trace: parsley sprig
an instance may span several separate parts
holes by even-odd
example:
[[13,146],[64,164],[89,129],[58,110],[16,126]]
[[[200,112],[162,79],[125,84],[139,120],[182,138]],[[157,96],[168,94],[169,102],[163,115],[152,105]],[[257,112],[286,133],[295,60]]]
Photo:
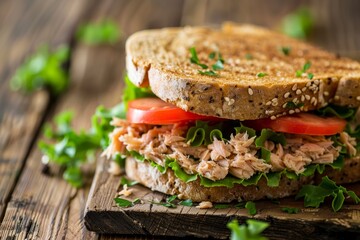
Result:
[[360,203],[360,198],[352,191],[348,191],[345,187],[336,185],[337,184],[326,176],[322,178],[322,182],[317,186],[311,185],[307,185],[303,186],[299,193],[297,195],[295,199],[304,198],[304,207],[313,207],[317,208],[324,202],[326,198],[330,197],[333,198],[332,203],[332,208],[334,212],[338,211],[342,208],[345,198],[345,194],[349,198],[353,199],[356,204]]
[[[296,77],[302,77],[303,74],[307,72],[307,71],[311,66],[311,62],[307,61],[309,62],[306,62],[301,70],[297,70],[296,73]],[[314,76],[314,74],[312,73],[307,73],[307,77],[310,79],[312,79]]]
[[313,28],[314,24],[313,16],[312,16],[310,12],[307,8],[302,7],[284,17],[283,22],[282,20],[281,28],[282,32],[289,36],[297,38],[304,39],[308,36]]
[[[110,144],[109,134],[115,128],[110,123],[114,117],[121,118],[126,118],[127,103],[131,100],[142,97],[150,97],[155,95],[148,89],[141,89],[132,84],[126,76],[125,81],[126,86],[124,92],[122,103],[110,109],[100,106],[97,109],[91,120],[92,125],[90,129],[77,132],[72,128],[71,124],[74,114],[69,111],[61,113],[55,117],[55,126],[46,125],[44,131],[44,136],[49,140],[39,142],[40,149],[44,155],[50,162],[58,165],[64,168],[63,178],[75,187],[81,187],[83,184],[83,176],[81,167],[92,159],[96,151],[106,148]],[[121,165],[125,158],[119,155],[115,155],[113,160]]]
[[118,25],[114,22],[110,20],[105,20],[98,22],[94,23],[90,23],[84,24],[79,26],[76,33],[77,40],[90,45],[105,44],[113,44],[119,41],[121,33],[120,32]]
[[288,56],[289,55],[291,51],[291,47],[283,46],[278,49],[286,56]]
[[131,207],[141,202],[142,201],[138,198],[135,199],[131,201],[123,198],[117,197],[115,198],[114,199],[114,200],[117,206],[127,208],[127,207]]
[[233,240],[266,240],[269,238],[262,236],[262,232],[267,228],[269,227],[269,223],[261,221],[250,219],[246,220],[246,226],[245,224],[239,225],[237,220],[235,219],[234,219],[226,225],[231,230],[231,234],[230,239]]
[[49,89],[52,94],[57,95],[64,91],[68,85],[68,73],[64,67],[64,65],[69,59],[70,54],[68,46],[61,46],[54,50],[51,50],[46,46],[41,47],[20,66],[16,71],[10,82],[10,85],[13,90],[21,90],[27,92],[31,92],[38,89],[43,88]]
[[[218,76],[218,74],[216,71],[222,70],[224,68],[224,64],[225,62],[220,52],[211,52],[209,55],[209,59],[216,59],[216,63],[211,66],[212,70],[205,70],[207,71],[198,70],[198,73],[202,75],[213,76]],[[190,60],[190,62],[199,66],[203,69],[209,69],[209,66],[205,64],[201,63],[198,57],[195,47],[191,47],[189,50],[191,55]],[[216,58],[217,55],[217,60]]]

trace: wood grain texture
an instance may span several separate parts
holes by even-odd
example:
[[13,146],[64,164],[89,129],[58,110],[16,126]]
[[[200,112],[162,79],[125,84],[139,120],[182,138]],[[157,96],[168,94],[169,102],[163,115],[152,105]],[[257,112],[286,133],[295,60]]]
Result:
[[[281,239],[285,237],[297,239],[336,239],[346,231],[348,237],[355,236],[360,233],[360,206],[348,204],[341,211],[336,213],[332,211],[329,203],[319,209],[303,208],[303,201],[296,201],[292,198],[281,199],[279,204],[274,203],[269,200],[257,201],[256,206],[258,213],[253,217],[248,214],[246,209],[239,209],[232,207],[224,209],[199,209],[192,207],[179,206],[173,209],[150,203],[165,200],[166,195],[152,191],[139,185],[133,186],[133,194],[127,199],[132,200],[140,197],[142,203],[129,208],[118,208],[113,200],[119,190],[120,177],[113,176],[107,172],[109,162],[103,160],[99,161],[87,204],[85,223],[90,230],[102,233],[166,236],[189,237],[193,236],[203,238],[211,237],[224,239],[229,237],[229,231],[225,224],[235,217],[242,223],[249,218],[253,218],[270,222],[272,226],[266,231],[266,235],[272,239]],[[281,207],[295,207],[301,209],[299,214],[289,214],[281,211]],[[360,193],[360,184],[350,186],[350,188]]]
[[[41,43],[48,43],[52,46],[70,42],[77,23],[106,18],[116,19],[123,32],[123,41],[118,45],[110,47],[89,47],[75,42],[71,68],[72,84],[71,89],[56,106],[52,105],[51,116],[65,109],[71,109],[78,113],[74,125],[77,129],[89,127],[90,123],[89,118],[99,103],[109,107],[117,103],[121,97],[124,56],[123,49],[124,39],[132,33],[141,29],[185,25],[219,24],[226,19],[241,22],[250,22],[271,27],[276,26],[283,16],[300,5],[309,5],[316,18],[316,30],[310,39],[314,43],[347,56],[360,59],[360,40],[358,28],[359,18],[359,1],[353,0],[346,1],[336,0],[288,1],[272,0],[239,1],[231,0],[218,1],[214,0],[187,1],[177,0],[170,3],[165,0],[140,0],[74,1],[9,0],[0,2],[0,182],[0,220],[7,206],[6,213],[0,227],[0,239],[114,239],[164,239],[164,237],[119,236],[97,235],[86,230],[83,224],[84,205],[88,195],[89,187],[77,191],[68,186],[61,178],[61,171],[52,167],[52,176],[41,175],[40,151],[31,147],[48,102],[47,94],[42,91],[31,97],[9,92],[8,81],[18,64]],[[129,232],[139,231],[146,234],[157,231],[162,234],[175,234],[171,226],[180,227],[184,236],[192,235],[191,229],[203,220],[202,213],[206,212],[212,217],[210,223],[219,225],[222,236],[229,233],[224,227],[224,223],[235,214],[243,220],[248,217],[244,210],[193,210],[186,207],[170,210],[144,203],[144,207],[136,206],[137,212],[130,209],[121,212],[126,215],[127,221],[115,231],[123,229]],[[329,223],[322,225],[305,225],[299,220],[286,222],[287,215],[282,215],[277,206],[265,204],[258,217],[267,216],[268,212],[275,211],[280,219],[266,218],[278,227],[277,233],[265,232],[275,239],[281,239],[288,235],[303,239],[308,232],[314,234],[328,227]],[[118,186],[118,178],[106,179],[107,162],[99,162],[99,167],[90,198],[94,195],[105,194],[97,206],[118,214],[119,209],[111,203]],[[146,224],[132,229],[132,219],[143,219],[143,213],[149,210],[158,215],[152,219],[150,215],[146,215]],[[352,222],[359,221],[360,211],[352,206],[344,211]],[[155,197],[161,199],[164,195],[149,193],[146,189],[138,188],[138,195],[148,199]],[[105,212],[103,220],[110,225],[119,220]],[[333,233],[329,238],[351,238],[354,234],[350,232],[339,235]],[[214,229],[198,226],[199,232],[207,232],[201,237],[208,236]],[[336,220],[341,229],[348,230],[347,225],[343,220]],[[88,166],[89,183],[95,166]],[[305,211],[301,214],[316,216],[318,212]],[[195,216],[190,222],[184,221],[186,216]],[[169,216],[176,216],[175,221],[171,224]],[[285,231],[279,224],[285,225]],[[293,233],[286,230],[293,228]],[[331,213],[329,209],[324,210]]]
[[[84,208],[88,193],[89,185],[79,191],[71,188],[61,177],[62,172],[55,168],[51,169],[52,176],[47,176],[42,174],[41,154],[38,149],[34,148],[29,157],[9,203],[2,223],[0,227],[0,239],[7,237],[23,239],[52,239],[56,238],[65,239],[80,239],[84,238],[95,239],[99,237],[85,230],[82,220]],[[90,127],[90,118],[97,106],[101,104],[110,107],[118,103],[121,98],[121,88],[122,84],[124,60],[124,41],[112,46],[105,46],[93,47],[84,45],[76,42],[72,54],[70,73],[72,82],[69,90],[51,111],[50,119],[56,114],[65,110],[73,110],[76,114],[74,129],[82,129]],[[163,1],[106,1],[99,3],[90,12],[86,12],[86,17],[80,20],[86,22],[106,18],[110,18],[118,22],[122,29],[125,37],[138,30],[147,28],[179,25],[182,6],[182,1],[175,1],[167,13],[155,14],[167,4]],[[88,166],[89,184],[94,170],[93,166]]]
[[278,29],[281,22],[284,16],[302,6],[308,7],[314,19],[314,28],[308,40],[315,44],[333,52],[356,59],[360,59],[360,33],[357,29],[360,21],[360,15],[355,13],[360,7],[360,2],[355,0],[344,1],[340,0],[329,1],[325,0],[304,0],[306,1],[297,0],[284,2],[280,0],[273,0],[269,1],[265,0],[244,1],[228,0],[221,1],[207,0],[196,1],[196,5],[192,0],[186,0],[184,6],[184,12],[182,20],[182,25],[219,25],[224,21],[232,21],[242,23],[249,23],[276,29]]
[[[46,92],[40,92],[33,95],[24,95],[20,93],[11,92],[9,88],[9,80],[20,62],[31,52],[42,43],[47,42],[51,47],[69,41],[71,37],[73,28],[80,15],[84,5],[84,1],[63,1],[61,4],[56,1],[35,1],[1,1],[0,5],[1,13],[0,30],[1,28],[0,41],[0,157],[0,222],[3,216],[6,205],[15,186],[17,180],[22,170],[23,165],[29,152],[44,115],[49,102],[49,98]],[[63,19],[66,12],[66,20]]]

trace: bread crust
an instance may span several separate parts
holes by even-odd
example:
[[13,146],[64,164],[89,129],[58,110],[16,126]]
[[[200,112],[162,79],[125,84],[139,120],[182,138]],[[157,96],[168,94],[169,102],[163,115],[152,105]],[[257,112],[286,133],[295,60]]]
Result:
[[[355,107],[360,106],[360,64],[355,61],[337,56],[305,43],[262,28],[249,25],[236,25],[229,23],[223,25],[222,31],[201,27],[169,28],[157,30],[147,30],[136,33],[129,38],[126,44],[127,60],[127,69],[131,80],[138,86],[149,85],[154,93],[163,100],[172,103],[185,110],[205,115],[216,116],[231,119],[246,120],[271,117],[275,118],[287,114],[316,109],[331,103],[343,106]],[[191,63],[189,49],[195,47],[201,62],[211,66],[215,61],[208,58],[210,52],[221,52],[225,62],[223,70],[218,71],[219,77],[213,77],[199,74],[200,67]],[[314,74],[313,79],[309,79],[305,73],[303,77],[296,77],[295,72],[302,69],[307,61],[311,62],[311,68],[306,72]],[[291,47],[290,54],[286,55],[278,49],[282,47]],[[266,77],[257,77],[256,73],[267,73]],[[295,102],[295,108],[289,108],[288,102]],[[249,60],[245,58],[245,54],[251,54],[253,59]]]
[[140,162],[132,157],[128,157],[126,160],[126,173],[128,177],[139,182],[143,185],[154,191],[158,191],[166,194],[177,195],[181,199],[190,199],[195,202],[207,201],[216,202],[246,201],[253,200],[257,200],[266,198],[273,199],[286,197],[296,194],[300,189],[302,185],[307,184],[311,182],[311,178],[302,177],[298,180],[291,180],[285,177],[281,178],[280,183],[278,187],[268,187],[265,179],[261,179],[256,186],[251,185],[246,187],[238,184],[235,184],[233,188],[221,187],[204,187],[200,185],[199,179],[188,183],[185,183],[175,176],[173,171],[169,169],[163,174],[158,171],[157,168],[153,167],[147,162]]

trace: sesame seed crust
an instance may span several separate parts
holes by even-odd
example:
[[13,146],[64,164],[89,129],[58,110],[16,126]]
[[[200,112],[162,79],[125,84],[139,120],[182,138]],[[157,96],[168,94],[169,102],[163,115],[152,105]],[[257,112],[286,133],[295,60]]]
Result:
[[[331,101],[338,105],[355,107],[360,105],[360,64],[349,59],[341,58],[305,43],[277,34],[265,29],[252,26],[225,25],[223,30],[218,31],[200,27],[174,28],[142,31],[131,36],[126,44],[127,60],[127,68],[131,82],[143,86],[149,85],[154,93],[163,100],[172,103],[185,110],[200,114],[233,119],[245,120],[262,118],[290,112],[285,103],[290,102],[305,104],[297,111],[307,111],[316,109]],[[217,46],[225,61],[223,70],[218,70],[219,77],[206,76],[198,74],[199,66],[190,63],[190,54],[188,49],[195,45],[200,61],[211,67],[212,62],[207,56],[213,49],[206,46]],[[310,71],[317,78],[313,80],[304,77],[295,77],[295,71],[301,68],[308,60],[312,63]],[[253,57],[252,61],[234,55],[235,49],[249,47],[249,52]],[[278,51],[279,42],[283,43],[292,47],[292,56],[285,56]],[[256,77],[257,72],[265,72],[269,75],[260,78]],[[324,61],[330,62],[329,66],[322,65]],[[256,58],[260,53],[264,60]],[[279,59],[274,63],[273,58]],[[263,41],[264,37],[270,41]],[[230,64],[228,59],[233,59]]]

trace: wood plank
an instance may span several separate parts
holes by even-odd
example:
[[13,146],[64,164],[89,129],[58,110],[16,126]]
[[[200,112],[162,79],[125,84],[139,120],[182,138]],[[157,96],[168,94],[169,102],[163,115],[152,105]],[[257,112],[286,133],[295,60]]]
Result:
[[[26,238],[36,237],[41,239],[48,238],[75,239],[87,238],[91,239],[98,238],[95,234],[87,232],[82,221],[85,202],[89,186],[77,191],[73,189],[62,180],[60,171],[52,170],[52,177],[41,174],[42,165],[40,161],[41,155],[38,149],[34,147],[27,162],[22,175],[15,189],[7,208],[3,222],[0,228],[0,239],[7,237]],[[64,110],[72,109],[77,115],[73,126],[78,129],[88,128],[90,124],[90,117],[94,112],[97,105],[102,104],[108,107],[117,104],[121,97],[122,76],[126,73],[123,71],[124,61],[124,40],[120,44],[113,46],[89,47],[77,42],[73,50],[71,72],[72,85],[67,93],[53,110],[51,116]],[[104,18],[110,18],[116,20],[126,36],[138,30],[147,28],[179,25],[182,6],[182,0],[175,0],[167,12],[161,12],[167,3],[163,1],[118,1],[114,0],[100,2],[82,21],[86,21]],[[90,167],[89,175],[92,176]]]
[[39,0],[31,1],[1,1],[0,5],[1,13],[0,30],[1,28],[0,41],[0,157],[0,199],[0,223],[2,219],[6,205],[14,188],[32,144],[34,140],[35,134],[38,130],[48,104],[48,95],[44,92],[40,92],[33,95],[25,95],[18,93],[11,92],[9,89],[9,80],[11,76],[20,62],[41,43],[49,43],[50,47],[69,41],[74,26],[85,5],[85,1],[69,1],[58,2],[53,0],[44,2]]

